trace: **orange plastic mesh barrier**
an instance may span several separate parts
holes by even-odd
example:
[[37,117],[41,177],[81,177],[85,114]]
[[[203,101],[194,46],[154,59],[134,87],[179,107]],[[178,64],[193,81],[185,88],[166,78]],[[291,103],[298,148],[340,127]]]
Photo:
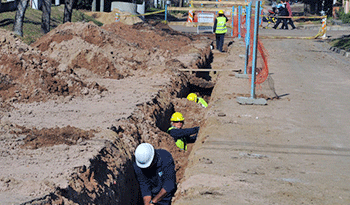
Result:
[[[269,73],[268,66],[268,55],[267,51],[264,47],[258,36],[257,49],[256,70],[256,79],[255,84],[260,84],[264,82],[267,78]],[[249,35],[250,35],[249,56],[248,64],[247,69],[247,74],[251,74],[252,72],[253,51],[254,33],[254,19],[252,16],[251,21]],[[245,40],[246,32],[247,34],[246,29],[245,18],[241,18],[244,19],[244,23],[242,23],[241,35],[244,40]],[[237,31],[238,29],[238,21],[237,23]]]
[[234,24],[232,30],[233,28],[233,36],[231,37],[238,37],[238,17],[236,14],[233,18],[233,22]]

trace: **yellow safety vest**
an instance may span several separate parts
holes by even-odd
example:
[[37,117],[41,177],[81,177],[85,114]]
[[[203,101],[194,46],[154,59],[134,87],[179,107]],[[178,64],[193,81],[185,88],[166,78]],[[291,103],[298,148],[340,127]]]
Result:
[[208,105],[204,99],[199,97],[197,97],[197,102],[202,105],[202,106],[206,108],[207,106],[208,108]]
[[217,22],[216,29],[215,33],[218,34],[225,34],[227,32],[226,23],[226,18],[224,17],[217,17]]
[[[178,139],[176,142],[177,147],[181,149],[181,150],[185,150],[186,152],[187,148],[187,144],[185,139]],[[167,131],[169,134],[170,130],[175,129],[179,129],[175,127],[170,127]]]

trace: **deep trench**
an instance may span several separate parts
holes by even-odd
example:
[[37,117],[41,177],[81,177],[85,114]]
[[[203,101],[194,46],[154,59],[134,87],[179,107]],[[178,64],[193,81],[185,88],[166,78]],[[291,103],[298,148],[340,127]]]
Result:
[[[193,108],[189,109],[188,104],[187,95],[192,92],[205,99],[210,106],[210,97],[215,84],[212,80],[208,72],[181,73],[180,71],[174,76],[170,85],[159,91],[156,97],[150,102],[143,103],[138,105],[136,110],[129,118],[118,121],[114,129],[108,133],[116,138],[114,142],[107,141],[104,148],[100,151],[98,155],[91,159],[89,167],[84,166],[75,168],[75,172],[71,174],[71,178],[66,189],[57,187],[55,191],[39,199],[35,199],[29,202],[22,203],[27,205],[48,204],[123,204],[143,204],[138,183],[135,176],[133,168],[133,153],[138,144],[145,142],[150,142],[157,148],[166,147],[173,155],[175,163],[182,163],[182,167],[177,167],[177,174],[185,171],[191,148],[185,153],[179,151],[171,137],[166,132],[170,125],[170,117],[176,111],[185,110],[187,116],[197,119],[204,116],[205,108]],[[210,69],[213,58],[209,45],[209,49],[204,50],[196,65],[197,68],[206,68]],[[185,123],[189,126],[195,125],[195,120]],[[178,182],[183,175],[179,174]]]

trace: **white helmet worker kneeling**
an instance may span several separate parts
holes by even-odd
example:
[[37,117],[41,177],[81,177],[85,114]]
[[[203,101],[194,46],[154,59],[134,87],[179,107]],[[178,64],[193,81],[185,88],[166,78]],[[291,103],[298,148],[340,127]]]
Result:
[[[199,127],[188,128],[182,129],[182,128],[184,124],[184,118],[182,114],[178,112],[175,112],[171,117],[171,126],[168,130],[167,132],[173,137],[176,143],[177,147],[178,147],[183,150],[187,150],[187,143],[193,143],[196,141],[198,132],[199,132]],[[195,136],[190,136],[193,135]]]
[[136,176],[140,186],[141,194],[143,198],[144,205],[154,204],[161,205],[170,205],[173,196],[176,190],[176,177],[175,166],[173,158],[171,154],[167,151],[163,149],[155,149],[151,144],[147,143],[142,143],[136,148],[135,153],[135,162],[133,165]]
[[201,105],[201,106],[206,108],[208,105],[204,99],[200,97],[199,97],[194,93],[190,93],[187,97],[187,98],[189,101],[193,101]]

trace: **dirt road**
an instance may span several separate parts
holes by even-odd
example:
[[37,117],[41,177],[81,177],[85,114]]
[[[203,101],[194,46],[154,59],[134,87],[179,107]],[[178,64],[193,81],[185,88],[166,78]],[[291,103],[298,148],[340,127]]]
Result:
[[[195,146],[190,156],[190,161],[185,173],[185,177],[180,186],[178,194],[182,196],[174,204],[323,204],[350,204],[350,182],[349,178],[350,170],[349,105],[350,99],[348,92],[350,88],[350,65],[349,60],[331,52],[323,41],[287,39],[281,40],[264,39],[262,42],[269,53],[269,72],[273,78],[276,91],[281,98],[277,100],[268,101],[268,106],[239,105],[234,97],[238,94],[250,93],[249,80],[236,78],[229,72],[221,72],[211,98],[211,104],[207,111],[206,118],[206,126],[201,130],[199,142]],[[213,67],[221,61],[226,60],[223,65],[224,69],[243,67],[243,60],[227,60],[236,58],[237,54],[243,54],[242,43],[235,41],[226,57],[215,53]]]

